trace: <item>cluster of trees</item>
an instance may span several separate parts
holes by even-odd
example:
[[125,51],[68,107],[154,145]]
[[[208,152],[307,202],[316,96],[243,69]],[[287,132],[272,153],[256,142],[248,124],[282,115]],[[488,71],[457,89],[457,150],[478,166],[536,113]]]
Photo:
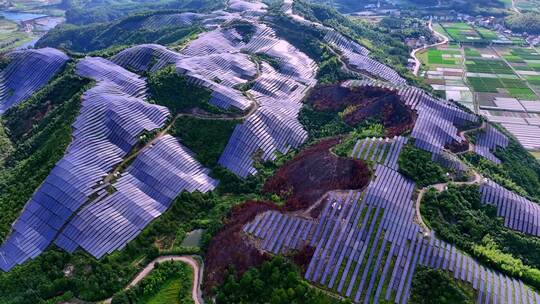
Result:
[[416,304],[429,304],[433,303],[442,304],[471,304],[475,303],[474,291],[471,286],[465,283],[459,282],[452,277],[449,273],[439,269],[433,269],[419,265],[415,270],[409,303]]
[[345,123],[337,113],[317,111],[312,105],[304,104],[299,114],[299,120],[304,127],[308,131],[309,137],[309,141],[313,141],[322,138],[335,136],[347,133],[353,130],[349,125]]
[[526,32],[532,34],[540,34],[540,14],[532,12],[529,12],[521,14],[514,14],[506,18],[505,21],[507,27],[514,31],[521,32]]
[[226,25],[225,24],[225,28],[234,28],[242,37],[242,41],[246,43],[248,43],[251,39],[255,33],[256,29],[254,25],[247,21],[241,20],[234,20]]
[[448,178],[444,169],[438,164],[432,161],[431,153],[418,148],[411,143],[404,146],[398,159],[399,172],[416,182],[417,186],[424,187],[430,185],[447,182]]
[[272,23],[277,35],[286,40],[307,55],[317,63],[319,67],[317,78],[320,84],[324,84],[335,83],[347,79],[354,77],[343,70],[343,65],[336,54],[331,50],[329,46],[322,42],[324,34],[320,29],[315,28],[296,22],[282,13],[280,9],[272,10],[273,14]]
[[537,288],[540,288],[540,240],[536,238],[506,228],[502,219],[497,217],[495,206],[481,204],[478,186],[455,186],[451,185],[446,191],[439,193],[433,189],[427,192],[421,206],[421,211],[424,218],[435,231],[439,237],[455,245],[484,263],[512,277],[519,278]]
[[180,139],[183,145],[187,146],[191,151],[195,153],[195,158],[206,167],[211,168],[216,167],[220,156],[228,142],[237,124],[242,122],[239,120],[215,120],[199,119],[191,117],[179,117],[170,130],[170,134]]
[[112,299],[112,304],[124,304],[147,303],[149,299],[157,295],[163,287],[174,281],[180,282],[180,286],[175,286],[177,297],[173,303],[184,304],[194,303],[191,296],[191,287],[193,283],[193,271],[187,264],[179,262],[167,261],[162,263],[156,263],[154,270],[136,285],[127,290],[116,293]]
[[252,268],[246,272],[238,279],[233,270],[230,273],[223,284],[217,288],[216,295],[216,303],[237,303],[239,304],[256,303],[287,304],[292,303],[319,304],[344,303],[332,298],[308,285],[307,283],[303,281],[297,267],[292,264],[282,257],[277,257],[265,263],[259,267]]
[[188,81],[187,77],[176,72],[175,66],[168,66],[154,73],[150,74],[147,80],[149,92],[156,103],[167,107],[173,115],[178,113],[187,112],[195,108],[199,108],[212,113],[221,113],[222,111],[218,108],[209,104],[212,92],[205,88],[194,85]]
[[494,153],[501,161],[501,164],[496,164],[474,153],[468,153],[464,155],[467,161],[485,176],[488,177],[507,188],[531,199],[540,202],[540,163],[512,137],[509,135],[509,144],[507,148],[503,149],[498,148]]
[[350,157],[356,143],[361,139],[371,137],[384,137],[385,133],[385,129],[383,125],[376,122],[366,121],[361,124],[354,130],[348,134],[344,141],[340,144],[334,147],[333,151],[339,156],[344,157]]

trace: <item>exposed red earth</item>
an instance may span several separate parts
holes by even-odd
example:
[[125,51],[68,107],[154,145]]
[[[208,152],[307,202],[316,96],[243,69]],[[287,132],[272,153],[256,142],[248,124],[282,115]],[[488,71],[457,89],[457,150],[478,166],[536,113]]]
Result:
[[[331,148],[340,142],[339,137],[325,140],[306,149],[278,170],[274,176],[268,180],[264,187],[264,192],[280,194],[287,199],[283,208],[273,203],[249,201],[234,207],[223,228],[211,241],[207,252],[204,279],[204,292],[211,292],[212,287],[222,283],[229,268],[234,268],[239,276],[251,267],[260,265],[271,257],[267,254],[262,252],[249,240],[247,235],[242,232],[243,226],[251,221],[259,214],[269,210],[276,210],[282,212],[305,210],[315,203],[327,192],[331,190],[362,189],[368,184],[371,174],[369,167],[362,161],[337,157],[330,152]],[[293,260],[303,269],[307,267],[314,248],[303,248],[293,256]],[[316,217],[319,215],[311,212],[312,216]]]
[[204,286],[203,286],[205,294],[210,294],[213,287],[221,284],[224,280],[229,268],[234,268],[239,276],[252,267],[260,265],[265,261],[270,259],[270,256],[260,251],[251,243],[247,240],[247,236],[242,231],[244,225],[251,221],[259,214],[269,210],[277,210],[280,208],[275,203],[248,201],[240,205],[234,207],[223,228],[217,235],[213,237],[209,245],[205,259]]
[[296,265],[298,265],[303,275],[306,272],[310,262],[315,252],[315,247],[309,246],[305,245],[307,246],[302,247],[297,253],[292,256],[292,259]]
[[330,152],[331,148],[340,142],[340,138],[332,138],[320,142],[304,150],[278,170],[275,175],[268,180],[264,186],[263,192],[277,194],[286,199],[286,203],[284,207],[284,211],[296,211],[306,209],[318,200],[328,191],[333,190],[362,189],[368,184],[371,174],[369,167],[362,161],[338,157]]
[[456,141],[452,141],[451,143],[446,145],[445,148],[449,150],[454,153],[459,153],[468,151],[469,147],[469,142],[465,139],[460,143]]
[[353,126],[369,118],[375,118],[379,119],[386,129],[386,135],[390,137],[402,134],[411,129],[414,125],[416,118],[416,113],[409,108],[401,99],[395,91],[389,89],[376,87],[344,87],[340,85],[325,85],[314,88],[306,102],[312,105],[316,110],[324,112],[341,112],[343,119],[348,125]]

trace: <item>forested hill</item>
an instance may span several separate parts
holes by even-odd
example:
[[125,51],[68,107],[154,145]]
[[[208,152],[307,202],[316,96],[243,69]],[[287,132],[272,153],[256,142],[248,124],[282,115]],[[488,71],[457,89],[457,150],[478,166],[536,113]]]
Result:
[[202,26],[196,22],[197,15],[182,17],[179,11],[160,11],[158,12],[137,14],[133,16],[121,18],[119,21],[112,21],[101,23],[82,25],[65,24],[57,27],[49,32],[37,42],[36,47],[43,47],[47,46],[66,49],[71,51],[84,53],[122,46],[147,43],[157,43],[165,45],[174,44],[181,45],[183,39],[186,39],[202,31]]
[[204,11],[208,11],[224,7],[225,2],[222,0],[63,0],[59,7],[66,10],[66,22],[72,24],[81,25],[95,23],[100,23],[118,20],[129,15],[139,13],[151,11],[171,9],[175,10]]

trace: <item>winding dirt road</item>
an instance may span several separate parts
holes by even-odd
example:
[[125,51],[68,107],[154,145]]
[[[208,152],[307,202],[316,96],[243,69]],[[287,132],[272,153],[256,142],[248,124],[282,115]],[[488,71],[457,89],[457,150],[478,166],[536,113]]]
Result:
[[[202,293],[200,287],[202,275],[202,269],[198,262],[194,256],[180,256],[172,255],[170,256],[162,256],[157,258],[148,264],[145,268],[140,271],[137,275],[128,285],[125,289],[126,290],[136,285],[143,279],[150,274],[155,267],[155,263],[161,263],[167,261],[177,261],[185,263],[189,265],[193,270],[193,276],[192,297],[195,304],[204,304],[202,297]],[[108,304],[112,302],[112,298],[108,298],[100,303]]]
[[[431,188],[433,188],[440,192],[445,190],[449,184],[459,185],[481,185],[484,181],[484,177],[479,174],[476,170],[472,170],[474,179],[464,182],[449,182],[429,185],[419,190],[418,196],[415,203],[415,217],[416,221],[421,227],[425,236],[429,236],[433,233],[425,223],[422,217],[420,210],[421,202],[426,192]],[[468,130],[463,131],[458,134],[465,140],[465,134],[478,130],[484,129],[487,127],[487,123],[484,121],[481,126]],[[474,151],[474,145],[469,142],[469,147],[468,151]]]
[[413,50],[410,55],[414,60],[415,61],[415,65],[412,71],[414,75],[418,76],[419,71],[421,66],[421,63],[417,56],[418,52],[422,51],[426,49],[434,47],[448,43],[449,41],[448,37],[447,37],[441,33],[438,32],[433,29],[432,20],[430,19],[428,26],[431,32],[435,34],[439,39],[443,40],[434,44],[424,46]]

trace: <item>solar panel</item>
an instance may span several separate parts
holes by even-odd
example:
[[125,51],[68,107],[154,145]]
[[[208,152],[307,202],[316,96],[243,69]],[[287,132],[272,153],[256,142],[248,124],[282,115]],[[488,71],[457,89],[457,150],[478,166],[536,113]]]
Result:
[[69,58],[67,55],[58,50],[51,48],[44,48],[40,49],[29,49],[13,51],[6,54],[9,63],[4,69],[0,71],[0,115],[10,108],[17,105],[28,98],[33,94],[46,85],[65,65]]

